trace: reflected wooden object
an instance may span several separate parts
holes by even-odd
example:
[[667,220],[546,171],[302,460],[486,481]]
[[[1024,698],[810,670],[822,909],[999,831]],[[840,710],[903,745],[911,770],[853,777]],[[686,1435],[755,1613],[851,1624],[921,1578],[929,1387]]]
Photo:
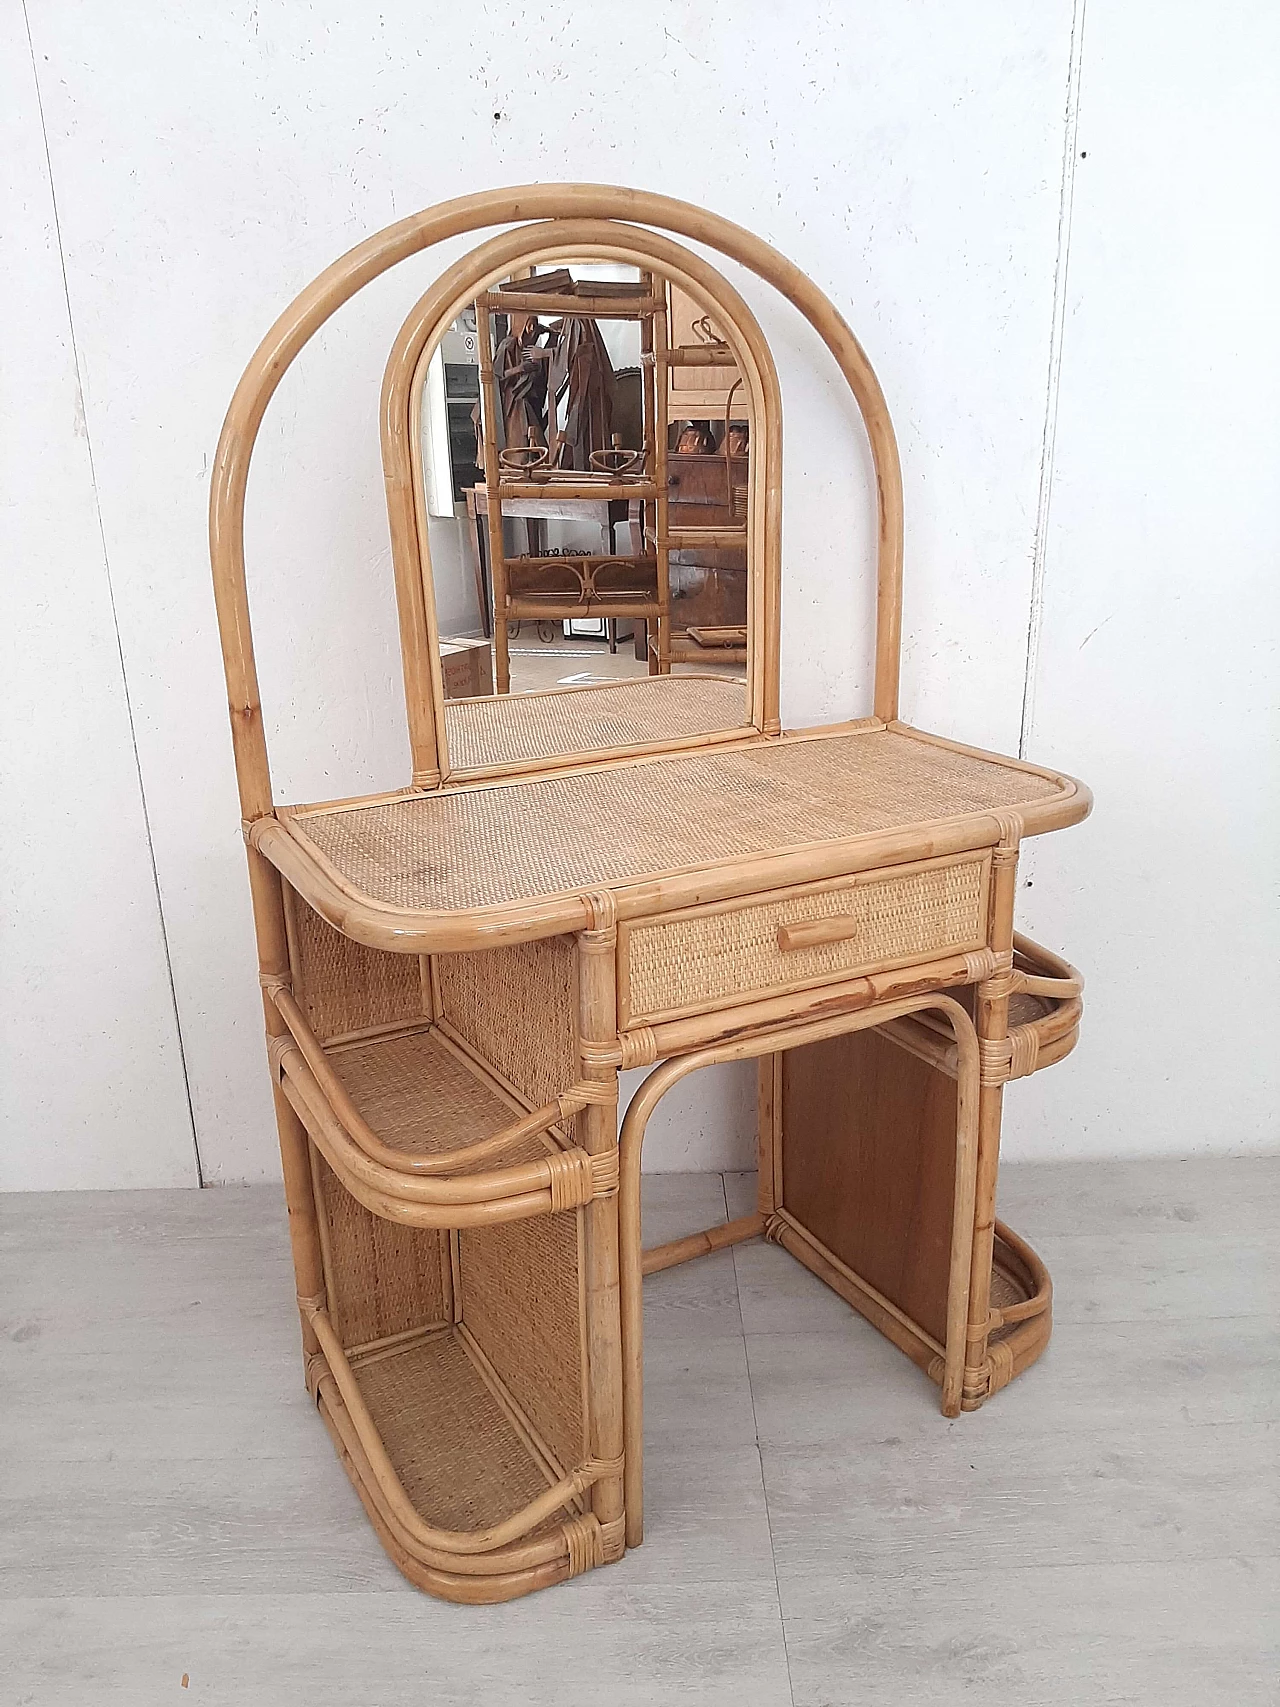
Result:
[[[1037,1257],[994,1217],[1003,1087],[1067,1055],[1079,1031],[1080,979],[1066,963],[1013,933],[1016,865],[1022,839],[1075,824],[1090,810],[1089,791],[1065,775],[925,734],[897,719],[902,523],[898,455],[883,398],[862,350],[828,300],[784,258],[736,226],[684,203],[620,188],[536,186],[466,198],[409,218],[357,247],[306,289],[262,342],[232,400],[214,468],[210,537],[307,1382],[369,1518],[398,1567],[428,1592],[470,1602],[508,1599],[615,1560],[643,1537],[642,1275],[753,1236],[774,1239],[872,1321],[937,1383],[946,1416],[975,1408],[1036,1358],[1049,1333],[1049,1281]],[[418,250],[490,225],[512,225],[451,265],[420,299],[396,335],[384,377],[380,420],[412,765],[405,787],[366,798],[288,806],[273,799],[251,637],[243,536],[245,489],[256,432],[283,371],[327,318],[360,287]],[[634,592],[614,576],[644,568],[654,675],[524,695],[483,692],[487,643],[441,640],[436,621],[421,449],[422,385],[443,331],[471,301],[493,311],[642,314],[643,468],[605,467],[538,484],[533,456],[500,467],[495,444],[469,515],[486,529],[501,669],[507,615],[565,608],[624,611]],[[875,684],[871,715],[853,723],[783,733],[778,713],[782,416],[776,371],[757,322],[720,274],[667,230],[756,272],[809,318],[852,389],[871,441],[879,510]],[[644,1253],[638,1175],[645,1127],[666,1090],[700,1067],[732,1059],[759,1062],[759,1202],[754,1214]],[[751,454],[739,460],[726,433],[710,515],[680,515],[681,464],[663,428],[681,374],[718,387],[725,419],[750,422]],[[691,657],[742,662],[746,690],[719,674],[675,674],[673,557],[686,551],[739,553],[747,565],[741,610],[703,615],[685,630]],[[566,508],[631,532],[632,553],[507,555],[501,516],[544,522]],[[570,262],[637,268],[639,287],[581,291]],[[652,1070],[617,1127],[619,1072]],[[698,310],[686,332],[666,324],[677,291]]]

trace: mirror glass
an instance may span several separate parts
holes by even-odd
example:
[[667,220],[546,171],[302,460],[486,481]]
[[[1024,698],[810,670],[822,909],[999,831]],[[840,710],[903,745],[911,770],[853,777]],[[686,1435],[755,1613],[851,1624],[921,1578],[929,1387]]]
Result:
[[[421,385],[421,457],[446,701],[523,696],[672,677],[686,681],[616,696],[598,693],[556,705],[563,750],[610,750],[738,728],[747,722],[748,507],[752,450],[749,393],[714,315],[659,274],[621,264],[569,260],[528,268],[489,287],[446,333]],[[506,762],[506,750],[485,752],[475,742],[478,716],[446,704],[446,725],[454,770]],[[484,718],[486,728],[534,711],[514,706]]]

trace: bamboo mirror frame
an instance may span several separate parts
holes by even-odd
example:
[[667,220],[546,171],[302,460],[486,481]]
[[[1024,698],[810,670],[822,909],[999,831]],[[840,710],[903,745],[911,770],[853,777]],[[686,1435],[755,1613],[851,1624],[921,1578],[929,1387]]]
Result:
[[[751,460],[761,469],[751,496],[749,530],[757,548],[753,643],[749,668],[751,724],[756,739],[778,734],[779,549],[781,533],[781,415],[765,398],[776,376],[759,328],[732,288],[703,260],[644,226],[675,234],[732,260],[768,283],[797,308],[823,339],[851,389],[868,433],[877,488],[878,528],[874,715],[888,724],[897,718],[901,619],[902,493],[898,452],[883,393],[861,346],[832,303],[792,262],[743,228],[693,205],[644,191],[593,185],[538,185],[490,191],[437,205],[372,235],[320,274],[278,318],[249,363],[232,398],[216,453],[210,497],[210,543],[242,818],[248,825],[275,812],[252,638],[244,550],[245,497],[253,448],[267,407],[287,368],[318,329],[355,293],[391,267],[435,244],[493,225],[516,225],[446,271],[402,329],[384,387],[383,430],[395,563],[413,787],[430,790],[446,784],[448,763],[429,574],[423,575],[408,414],[414,369],[453,300],[465,305],[480,287],[463,279],[494,277],[533,254],[593,251],[646,258],[671,277],[688,279],[695,300],[728,301],[727,322],[767,438],[778,443]],[[409,348],[420,336],[423,342],[410,361]]]
[[[382,394],[382,448],[401,621],[401,638],[408,698],[431,696],[435,737],[434,763],[413,781],[419,784],[549,768],[559,764],[653,750],[667,751],[778,731],[778,676],[781,528],[781,394],[772,358],[758,322],[734,287],[700,257],[654,232],[612,221],[575,219],[540,222],[493,238],[462,259],[421,297],[403,324],[387,363]],[[747,680],[743,716],[721,728],[630,743],[626,748],[577,747],[505,763],[462,764],[450,751],[448,707],[443,688],[421,452],[421,401],[429,364],[449,326],[467,305],[514,269],[571,258],[578,262],[613,262],[639,268],[677,286],[705,312],[714,314],[746,388],[754,442],[749,464],[746,519],[747,597]]]

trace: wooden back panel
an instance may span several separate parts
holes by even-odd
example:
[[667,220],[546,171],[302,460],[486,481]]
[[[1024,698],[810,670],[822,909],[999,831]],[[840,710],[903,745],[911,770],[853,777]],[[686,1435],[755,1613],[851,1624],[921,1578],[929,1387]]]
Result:
[[782,1206],[849,1267],[941,1343],[945,1338],[955,1176],[957,1083],[876,1031],[864,1029],[784,1053],[782,1069]]

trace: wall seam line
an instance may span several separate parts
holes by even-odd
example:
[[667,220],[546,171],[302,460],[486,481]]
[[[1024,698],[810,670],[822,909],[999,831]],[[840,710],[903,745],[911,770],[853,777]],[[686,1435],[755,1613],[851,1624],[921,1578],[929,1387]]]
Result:
[[1087,0],[1074,0],[1069,54],[1049,356],[1032,561],[1018,757],[1027,758],[1034,727],[1039,654],[1042,628],[1049,524],[1054,476],[1071,234],[1085,22]]
[[60,218],[38,68],[27,2],[23,0],[23,15],[41,131],[73,363],[78,404],[83,425],[89,471],[112,622],[151,875],[189,1123],[198,1187],[203,1188],[205,1181],[199,1146],[184,1038],[135,719],[126,666],[97,479],[92,440],[85,400],[78,344],[71,301]]

